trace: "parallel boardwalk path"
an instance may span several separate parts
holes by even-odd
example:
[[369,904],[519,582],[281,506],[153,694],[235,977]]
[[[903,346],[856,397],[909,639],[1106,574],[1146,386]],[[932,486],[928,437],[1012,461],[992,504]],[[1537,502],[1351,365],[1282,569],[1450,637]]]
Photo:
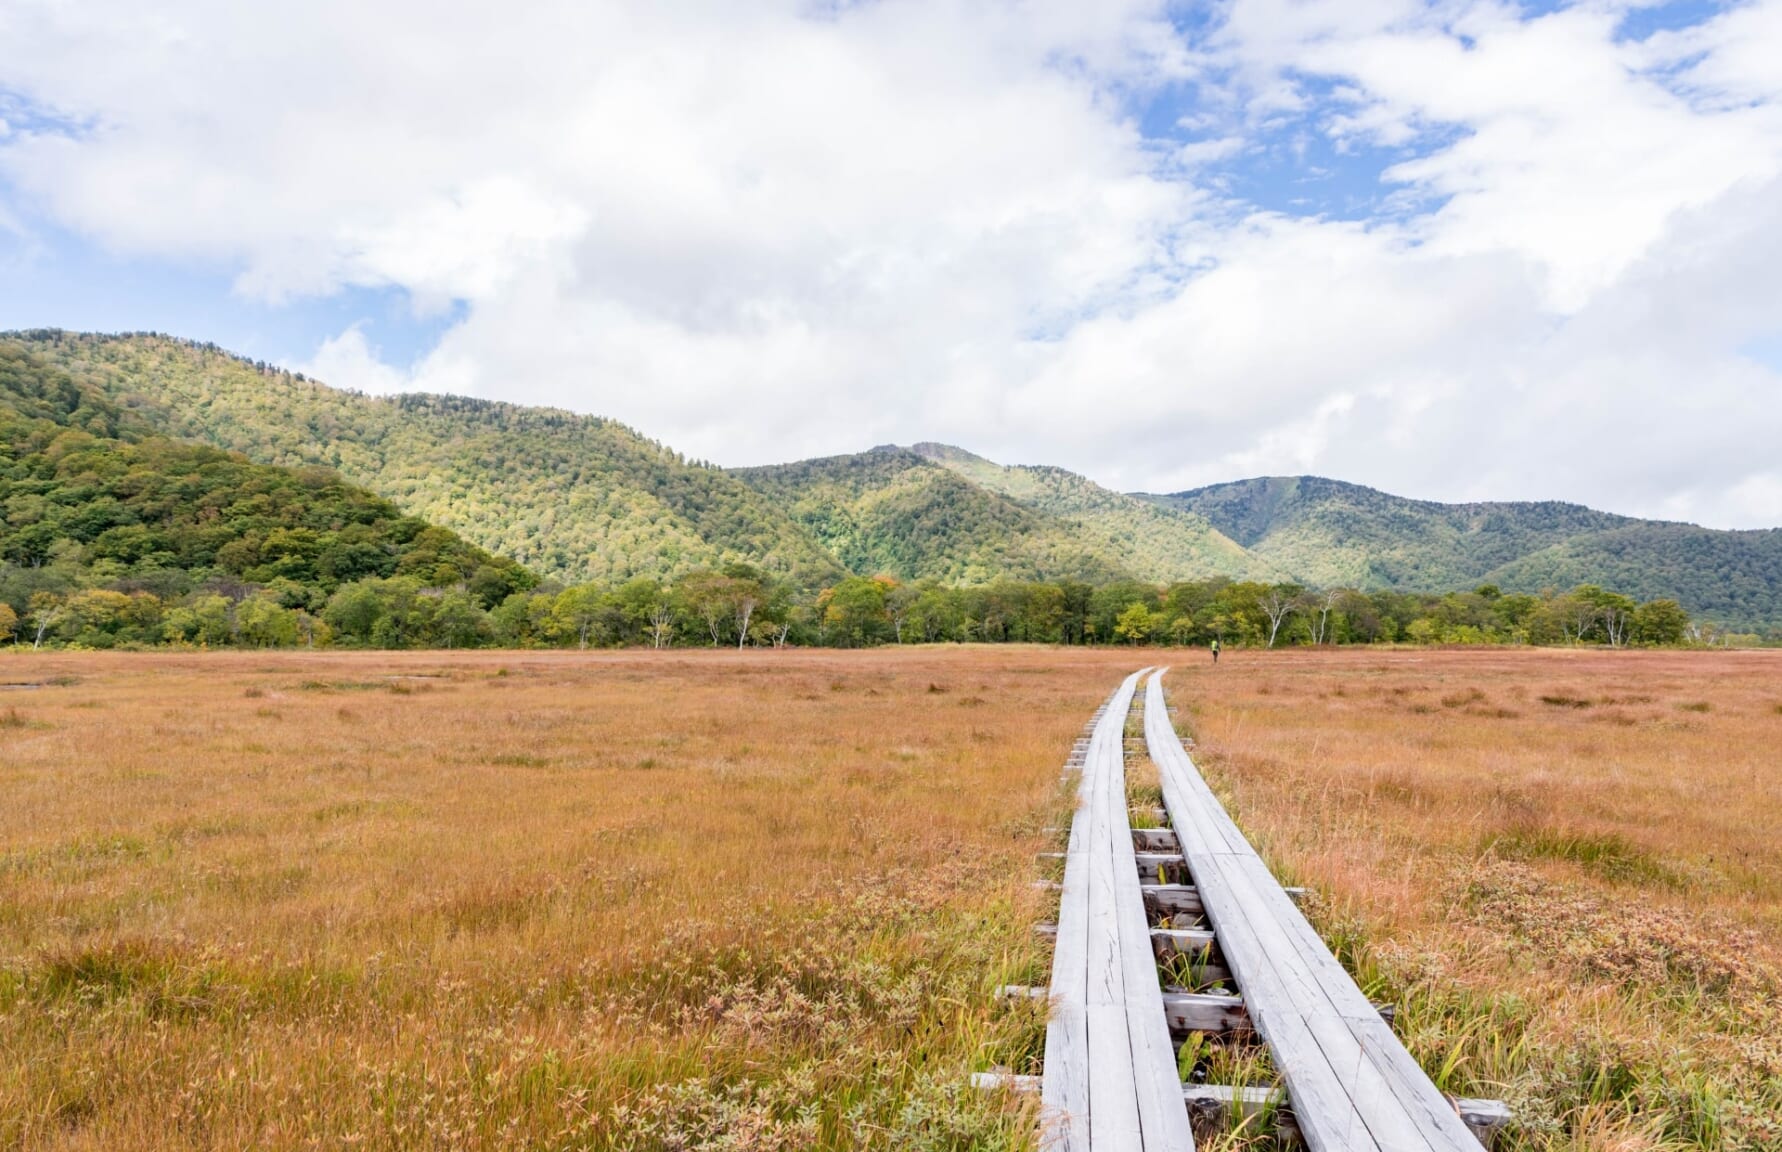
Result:
[[[1040,926],[1055,943],[1050,989],[1003,988],[1000,995],[1050,999],[1043,1074],[1038,1078],[983,1073],[980,1084],[1041,1091],[1048,1152],[1193,1152],[1191,1117],[1241,1116],[1273,1108],[1272,1089],[1234,1085],[1183,1085],[1177,1072],[1176,1038],[1261,1035],[1288,1093],[1276,1130],[1318,1152],[1476,1152],[1509,1117],[1498,1101],[1449,1100],[1436,1089],[1391,1031],[1389,1010],[1370,1004],[1294,905],[1298,891],[1278,885],[1196,770],[1168,716],[1159,671],[1149,679],[1144,702],[1144,743],[1159,772],[1164,808],[1147,813],[1170,828],[1131,828],[1125,777],[1125,724],[1146,669],[1126,679],[1097,715],[1091,735],[1074,749],[1067,769],[1081,769],[1056,925]],[[1203,993],[1162,985],[1158,964],[1187,954],[1198,981],[1238,989]]]
[[1194,1145],[1165,1014],[1128,816],[1124,768],[1124,726],[1141,672],[1133,675],[1114,693],[1097,722],[1085,758],[1066,859],[1051,981],[1052,1014],[1048,1025],[1042,1094],[1048,1128],[1048,1148],[1073,1152],[1189,1152]]
[[1478,1152],[1480,1145],[1456,1112],[1455,1106],[1437,1090],[1268,871],[1196,770],[1169,720],[1159,671],[1148,682],[1144,713],[1147,747],[1160,775],[1165,808],[1182,849],[1188,871],[1224,957],[1242,993],[1250,1024],[1267,1042],[1286,1085],[1300,1133],[1312,1152]]

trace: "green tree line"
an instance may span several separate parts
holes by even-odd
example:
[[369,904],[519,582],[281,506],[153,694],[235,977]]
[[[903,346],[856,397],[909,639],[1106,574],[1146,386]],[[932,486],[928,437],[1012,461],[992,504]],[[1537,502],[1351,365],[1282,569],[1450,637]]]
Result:
[[[383,648],[550,647],[845,647],[952,642],[1156,645],[1224,645],[1257,648],[1385,643],[1667,646],[1734,639],[1695,623],[1674,600],[1639,601],[1592,585],[1539,595],[1505,594],[1492,587],[1442,595],[1344,589],[1308,590],[1295,585],[1209,580],[1170,584],[1004,581],[964,588],[878,577],[847,577],[811,595],[750,565],[735,564],[664,581],[642,577],[618,585],[536,583],[496,578],[485,565],[443,581],[439,565],[343,581],[321,598],[287,582],[215,581],[170,597],[124,584],[12,595],[0,610],[0,637],[19,643],[108,648],[166,645],[263,647],[324,646]],[[0,588],[17,589],[21,571],[12,565],[0,572]]]
[[[1537,595],[1503,593],[1493,586],[1435,596],[1394,591],[1320,590],[1222,577],[1162,584],[1117,578],[948,580],[832,574],[813,581],[810,569],[738,562],[694,567],[677,575],[557,582],[474,545],[319,466],[261,465],[233,452],[168,440],[135,409],[17,346],[0,343],[0,641],[95,648],[189,646],[523,647],[869,645],[935,642],[1284,645],[1376,643],[1672,644],[1718,638],[1670,600],[1637,601],[1593,585]],[[843,476],[914,475],[917,458],[884,454],[844,465]],[[911,491],[950,494],[943,505],[957,513],[957,483],[935,487],[923,479]]]

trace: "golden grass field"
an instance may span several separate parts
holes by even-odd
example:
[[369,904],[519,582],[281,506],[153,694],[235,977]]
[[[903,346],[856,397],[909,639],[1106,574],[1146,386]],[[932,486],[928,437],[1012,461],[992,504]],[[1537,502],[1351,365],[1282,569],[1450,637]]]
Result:
[[1229,652],[1218,668],[1192,658],[1171,675],[1172,697],[1187,706],[1197,762],[1279,874],[1319,891],[1319,927],[1378,996],[1400,1003],[1399,1032],[1446,1088],[1511,1099],[1523,1126],[1510,1147],[1631,1151],[1668,1148],[1782,1149],[1782,652],[1629,652],[1494,650]]
[[1364,651],[1205,654],[974,646],[843,652],[15,654],[0,665],[0,705],[0,1149],[1023,1148],[1032,1118],[963,1086],[967,1072],[995,1064],[1032,1071],[1041,1041],[1040,1013],[996,1006],[992,986],[1045,979],[1028,926],[1049,913],[1030,882],[1062,807],[1057,771],[1073,738],[1122,673],[1150,660],[1178,664],[1168,683],[1203,769],[1283,876],[1317,889],[1316,919],[1373,990],[1399,1002],[1407,1041],[1449,1088],[1514,1100],[1524,1123],[1508,1148],[1782,1148],[1782,1029],[1776,1000],[1782,937],[1782,654]]
[[1033,1058],[1039,1022],[999,1014],[989,993],[998,982],[1044,977],[1028,928],[1039,912],[1030,881],[1068,744],[1129,660],[1116,652],[970,651],[49,656],[4,660],[0,680],[53,682],[0,702],[0,1148],[12,1149],[725,1147],[960,1147],[1021,1138],[1021,1124],[962,1085],[971,1067]]

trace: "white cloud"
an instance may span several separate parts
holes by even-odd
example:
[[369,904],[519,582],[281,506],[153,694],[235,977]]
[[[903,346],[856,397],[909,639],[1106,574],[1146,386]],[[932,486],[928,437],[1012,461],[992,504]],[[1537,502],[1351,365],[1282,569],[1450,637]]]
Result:
[[294,370],[339,388],[380,395],[404,391],[412,384],[408,374],[384,363],[357,325],[322,343],[309,361],[293,366]]
[[[1160,2],[622,4],[312,3],[298,9],[184,0],[19,1],[0,9],[0,88],[47,117],[14,116],[0,153],[10,204],[124,254],[221,264],[244,292],[276,302],[358,286],[405,288],[423,311],[458,302],[460,317],[416,364],[390,367],[354,326],[317,349],[304,371],[371,392],[415,386],[562,405],[621,418],[696,455],[743,464],[918,438],[950,439],[1012,460],[1060,462],[1125,487],[1170,488],[1263,470],[1320,471],[1430,497],[1560,497],[1734,525],[1775,522],[1781,378],[1738,350],[1776,331],[1782,275],[1782,0],[1746,4],[1684,31],[1617,40],[1618,4],[1586,4],[1531,19],[1500,3],[1393,0],[1233,0],[1210,29],[1178,32]],[[1387,148],[1391,215],[1359,222],[1265,212],[1235,197],[1229,165],[1304,152],[1319,136],[1347,156]],[[1129,98],[1188,84],[1200,99],[1174,117],[1197,142],[1143,140]]]

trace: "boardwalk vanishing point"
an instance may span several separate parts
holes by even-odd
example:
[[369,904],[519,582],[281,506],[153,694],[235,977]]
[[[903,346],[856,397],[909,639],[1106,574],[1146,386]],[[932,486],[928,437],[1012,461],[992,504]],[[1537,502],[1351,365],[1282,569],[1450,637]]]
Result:
[[[1132,828],[1125,781],[1125,724],[1146,669],[1127,678],[1096,715],[1090,735],[1066,767],[1082,769],[1065,861],[1049,989],[1003,989],[1007,995],[1046,995],[1050,1003],[1043,1069],[1039,1078],[981,1073],[979,1085],[1042,1093],[1043,1147],[1050,1152],[1189,1152],[1195,1147],[1192,1121],[1273,1111],[1278,1134],[1320,1152],[1478,1152],[1510,1117],[1500,1101],[1450,1099],[1437,1089],[1395,1035],[1381,1008],[1368,1001],[1246,840],[1195,768],[1167,713],[1160,670],[1150,674],[1143,705],[1145,745],[1160,777],[1165,828]],[[1193,1034],[1253,1033],[1267,1045],[1286,1094],[1250,1086],[1185,1085],[1179,1077],[1176,1044]],[[1238,994],[1201,994],[1164,985],[1158,963],[1178,952],[1191,954],[1201,982],[1235,985]]]

